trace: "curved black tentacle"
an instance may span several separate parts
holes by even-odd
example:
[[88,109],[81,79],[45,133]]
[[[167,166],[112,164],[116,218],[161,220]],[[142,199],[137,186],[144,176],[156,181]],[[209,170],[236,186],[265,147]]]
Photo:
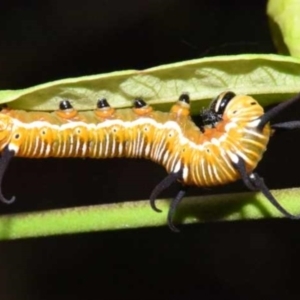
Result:
[[14,195],[11,199],[7,199],[3,196],[2,189],[2,181],[6,170],[9,164],[10,160],[14,157],[15,153],[13,150],[9,150],[8,147],[9,146],[6,146],[3,151],[0,160],[0,201],[6,204],[10,204],[14,202],[15,201],[15,197]]
[[237,162],[232,162],[233,166],[238,170],[244,183],[249,189],[253,191],[257,191],[257,187],[253,183],[249,177],[249,176],[247,173],[246,168],[245,161],[239,157],[237,158],[239,158]]
[[253,173],[249,175],[250,178],[256,186],[258,190],[260,190],[264,195],[277,209],[279,211],[285,216],[291,219],[300,219],[300,215],[294,215],[290,213],[284,208],[283,208],[271,193],[265,184],[263,178],[259,177],[260,176],[256,173]]
[[155,202],[155,201],[157,197],[161,192],[167,188],[173,183],[182,178],[182,170],[179,171],[175,173],[171,173],[160,182],[153,190],[150,196],[150,204],[152,209],[157,212],[161,212],[161,210],[156,207]]
[[240,174],[242,179],[247,187],[251,190],[256,190],[262,192],[264,196],[268,199],[272,205],[285,216],[291,219],[300,219],[300,215],[294,215],[290,213],[283,207],[279,204],[279,203],[271,193],[265,184],[263,178],[260,177],[257,173],[253,173],[247,174],[246,172],[245,161],[240,157],[238,157],[238,162],[236,163],[233,162],[233,166],[238,170]]
[[264,114],[260,119],[260,123],[258,124],[257,129],[262,130],[267,123],[281,112],[291,105],[292,105],[298,101],[300,101],[300,94],[297,94],[296,96],[287,101],[281,103],[271,109],[265,113]]
[[182,187],[182,188],[178,193],[174,199],[172,200],[168,213],[167,219],[169,228],[174,232],[180,232],[180,231],[173,223],[173,218],[176,211],[178,205],[186,194],[187,189],[186,187]]

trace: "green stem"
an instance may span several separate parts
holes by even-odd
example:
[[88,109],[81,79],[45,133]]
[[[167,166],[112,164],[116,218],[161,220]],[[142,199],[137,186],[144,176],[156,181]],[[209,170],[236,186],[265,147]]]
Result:
[[[14,239],[77,233],[84,232],[112,230],[135,228],[161,226],[166,226],[166,216],[169,205],[169,200],[158,200],[156,205],[164,211],[161,213],[157,213],[151,210],[148,200],[114,204],[90,206],[46,211],[42,212],[24,213],[0,217],[0,240]],[[283,217],[260,193],[237,193],[235,194],[219,195],[199,197],[192,197],[184,199],[178,210],[175,221],[177,223],[188,223],[241,220],[265,218],[272,217]],[[284,207],[294,214],[300,214],[300,188],[277,190],[271,191]]]

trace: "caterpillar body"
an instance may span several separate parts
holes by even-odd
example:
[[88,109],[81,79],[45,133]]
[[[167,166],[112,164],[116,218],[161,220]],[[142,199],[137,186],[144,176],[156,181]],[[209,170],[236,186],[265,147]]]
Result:
[[[143,158],[149,159],[164,166],[169,174],[153,191],[150,197],[151,205],[154,210],[159,211],[155,205],[155,199],[159,193],[175,181],[180,181],[183,187],[171,204],[168,216],[168,224],[173,231],[177,230],[172,221],[176,207],[183,197],[187,186],[194,185],[201,187],[207,187],[229,183],[241,178],[251,190],[261,190],[272,203],[283,213],[288,217],[297,218],[285,211],[273,197],[265,186],[263,181],[257,174],[252,172],[257,165],[266,149],[272,130],[282,128],[287,129],[300,128],[299,121],[270,125],[269,121],[287,106],[299,100],[299,96],[281,104],[266,113],[256,100],[246,95],[236,95],[232,92],[224,92],[212,101],[208,109],[201,111],[201,124],[196,125],[191,119],[189,94],[183,93],[172,107],[169,113],[154,110],[141,99],[135,99],[132,109],[116,110],[109,105],[106,99],[99,100],[94,111],[77,112],[67,100],[61,101],[58,111],[52,112],[28,112],[4,108],[0,113],[0,150],[2,154],[0,162],[0,180],[1,182],[9,160],[14,156],[33,158],[60,157],[75,157],[108,158],[116,157]],[[14,198],[10,200],[5,199],[0,191],[0,201],[8,203],[12,202]]]

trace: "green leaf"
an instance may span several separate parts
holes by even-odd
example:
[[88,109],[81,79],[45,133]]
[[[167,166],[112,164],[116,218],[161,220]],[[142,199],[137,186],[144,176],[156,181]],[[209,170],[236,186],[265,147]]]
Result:
[[[0,217],[0,240],[57,235],[60,234],[72,234],[86,232],[137,228],[155,226],[166,226],[166,219],[169,206],[169,200],[157,200],[157,206],[162,209],[162,213],[156,213],[150,207],[149,200],[113,204],[82,207],[62,209],[42,212],[26,213],[4,216]],[[175,220],[178,223],[188,223],[226,221],[267,218],[274,217],[282,217],[281,213],[271,204],[267,200],[261,193],[237,193],[233,194],[198,197],[185,198],[180,205]],[[300,187],[295,189],[279,190],[272,191],[273,194],[284,207],[290,212],[294,214],[300,214]]]
[[269,0],[267,8],[267,13],[269,17],[270,25],[275,45],[276,45],[280,53],[289,54],[295,57],[300,57],[300,17],[299,19],[300,11],[300,0]]
[[257,98],[263,106],[288,98],[293,94],[298,93],[300,85],[300,60],[278,55],[270,55],[252,54],[246,55],[211,57],[159,66],[142,71],[132,70],[60,80],[21,90],[12,91],[8,90],[0,91],[0,103],[6,103],[11,102],[9,106],[16,109],[33,110],[56,110],[61,99],[69,99],[78,110],[89,110],[94,108],[97,99],[106,97],[112,106],[117,108],[130,107],[135,97],[142,97],[159,109],[167,110],[177,99],[182,92],[189,92],[193,101],[192,106],[193,113],[197,113],[201,107],[206,106],[210,100],[225,90],[232,90],[239,94],[250,94]]

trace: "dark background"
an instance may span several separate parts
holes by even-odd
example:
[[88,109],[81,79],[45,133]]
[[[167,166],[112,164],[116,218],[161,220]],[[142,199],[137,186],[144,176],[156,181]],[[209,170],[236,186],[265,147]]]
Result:
[[[181,234],[173,234],[167,227],[0,242],[0,291],[1,299],[114,299],[273,299],[300,295],[298,279],[300,242],[300,223],[282,219],[240,222],[212,223],[184,226]],[[12,1],[0,5],[0,89],[17,89],[57,79],[128,69],[142,69],[163,64],[213,55],[245,53],[272,53],[276,52],[271,40],[265,9],[266,1],[197,0],[173,1],[169,0],[85,1]],[[16,194],[17,202],[9,207],[2,205],[0,209],[2,214],[136,199],[147,199],[152,189],[166,174],[163,168],[149,161],[135,160],[103,160],[61,159],[29,160],[16,158],[10,165],[3,184],[5,196]],[[258,171],[265,179],[270,188],[286,188],[300,185],[299,133],[286,133],[273,138]],[[203,194],[245,190],[241,182],[212,190],[191,189],[190,194]],[[299,118],[300,104],[280,116],[278,120]],[[164,194],[170,197],[176,192],[174,187]]]

